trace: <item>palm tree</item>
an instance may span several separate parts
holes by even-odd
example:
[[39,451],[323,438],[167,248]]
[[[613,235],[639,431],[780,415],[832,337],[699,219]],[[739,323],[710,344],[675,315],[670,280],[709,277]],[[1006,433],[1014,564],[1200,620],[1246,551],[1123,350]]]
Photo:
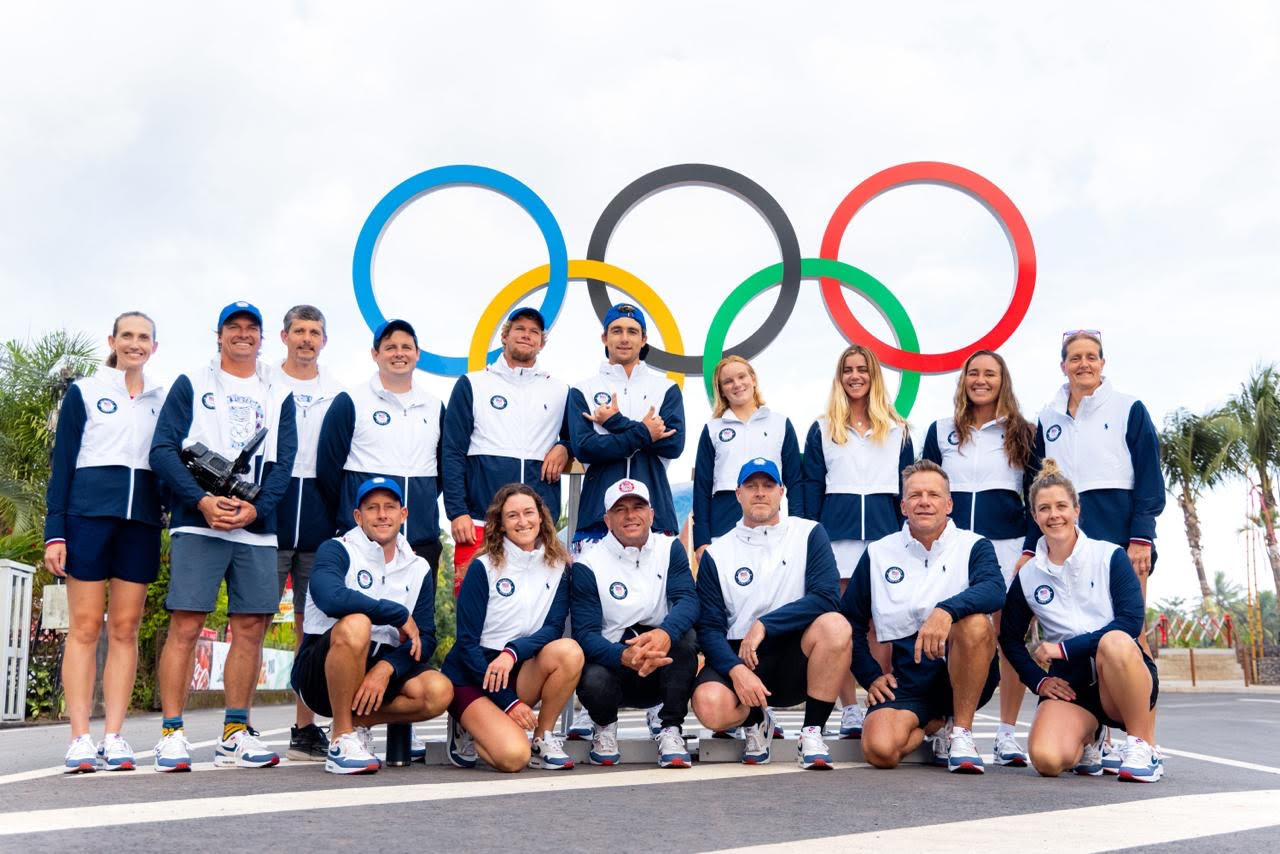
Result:
[[[1232,468],[1251,482],[1259,492],[1266,550],[1276,586],[1280,591],[1280,549],[1277,545],[1276,524],[1277,503],[1274,488],[1272,472],[1280,463],[1280,375],[1275,364],[1257,366],[1238,394],[1229,401],[1225,410],[1238,422],[1238,435],[1232,447]],[[1251,473],[1256,475],[1256,482],[1249,477]]]
[[1185,409],[1180,408],[1167,416],[1160,438],[1160,456],[1170,489],[1183,513],[1187,539],[1206,610],[1215,611],[1214,600],[1204,567],[1202,545],[1202,534],[1196,503],[1204,491],[1216,485],[1227,473],[1234,441],[1238,433],[1238,423],[1231,417],[1217,412],[1198,417]]

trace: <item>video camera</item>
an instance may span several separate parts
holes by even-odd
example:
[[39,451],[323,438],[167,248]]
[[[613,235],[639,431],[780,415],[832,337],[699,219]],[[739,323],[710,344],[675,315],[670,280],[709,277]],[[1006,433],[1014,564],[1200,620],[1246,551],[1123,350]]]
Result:
[[251,503],[255,502],[261,491],[261,486],[241,480],[236,476],[250,470],[250,461],[268,434],[267,428],[259,429],[233,462],[200,443],[195,443],[181,450],[180,458],[200,486],[212,495],[238,498]]

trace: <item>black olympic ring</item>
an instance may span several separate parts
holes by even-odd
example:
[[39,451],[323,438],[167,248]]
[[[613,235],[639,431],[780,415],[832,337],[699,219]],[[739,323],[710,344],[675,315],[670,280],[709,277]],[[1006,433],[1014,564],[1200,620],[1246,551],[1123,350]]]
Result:
[[[674,186],[692,184],[707,185],[728,191],[748,202],[768,224],[778,242],[782,258],[782,270],[779,298],[759,329],[740,343],[724,350],[725,355],[733,354],[749,359],[759,354],[776,338],[792,313],[798,298],[801,275],[801,252],[794,228],[779,203],[760,185],[738,172],[711,164],[682,164],[657,169],[635,180],[618,193],[603,211],[593,230],[586,255],[587,259],[603,262],[609,240],[617,226],[630,210],[649,196]],[[702,369],[702,355],[676,355],[651,345],[646,361],[663,370],[697,375]],[[593,308],[602,322],[611,306],[605,282],[587,278],[586,283]]]

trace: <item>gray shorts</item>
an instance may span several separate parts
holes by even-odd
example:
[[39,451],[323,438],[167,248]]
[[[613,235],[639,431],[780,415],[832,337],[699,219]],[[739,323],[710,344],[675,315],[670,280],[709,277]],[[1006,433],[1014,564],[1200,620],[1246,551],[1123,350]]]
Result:
[[292,575],[293,581],[293,600],[296,619],[300,620],[304,618],[305,603],[311,571],[317,554],[313,551],[306,551],[279,549],[277,555],[278,582],[277,587],[277,598],[282,597],[287,579]]
[[209,613],[215,610],[219,588],[225,577],[227,583],[228,614],[275,614],[279,606],[279,593],[276,582],[276,547],[247,545],[201,534],[175,533],[170,539],[170,584],[165,603],[166,610]]

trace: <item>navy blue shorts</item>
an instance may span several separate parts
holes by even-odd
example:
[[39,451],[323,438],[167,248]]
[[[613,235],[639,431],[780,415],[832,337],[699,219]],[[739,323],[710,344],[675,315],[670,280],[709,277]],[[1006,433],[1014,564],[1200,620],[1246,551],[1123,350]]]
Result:
[[[931,720],[944,720],[954,713],[953,692],[946,659],[931,660],[922,655],[920,663],[916,664],[913,659],[915,637],[892,642],[892,671],[898,685],[893,691],[896,699],[868,707],[868,715],[883,709],[900,709],[913,712],[922,728]],[[999,682],[998,658],[993,656],[987,677],[977,708],[985,706],[991,699]]]
[[161,529],[157,526],[116,517],[92,517],[68,515],[66,519],[66,573],[78,581],[94,582],[115,579],[149,585],[157,579],[160,561]]
[[[803,651],[801,642],[803,630],[779,636],[767,635],[757,650],[758,664],[754,672],[770,692],[769,702],[772,707],[783,708],[804,703],[807,698],[807,676],[808,660]],[[722,674],[709,665],[705,665],[695,678],[695,687],[708,682],[718,682],[733,691],[733,683],[727,674]],[[736,655],[742,640],[730,640],[729,643]]]
[[[332,627],[322,635],[306,634],[295,657],[291,673],[291,687],[311,711],[324,717],[332,717],[332,708],[328,689],[325,665],[331,642]],[[383,696],[383,706],[395,699],[409,680],[432,668],[428,660],[413,663],[408,672],[401,676],[392,675]],[[366,673],[380,660],[386,657],[393,649],[384,646],[368,657],[365,669]]]
[[[1087,710],[1104,726],[1125,729],[1124,722],[1109,717],[1104,710],[1100,698],[1095,659],[1091,656],[1082,659],[1063,661],[1059,660],[1053,662],[1049,675],[1065,679],[1075,693],[1076,699],[1071,702]],[[1151,676],[1150,708],[1154,708],[1158,700],[1159,688],[1158,672],[1155,663],[1146,653],[1142,652],[1144,662]],[[1040,697],[1037,705],[1048,698]]]

